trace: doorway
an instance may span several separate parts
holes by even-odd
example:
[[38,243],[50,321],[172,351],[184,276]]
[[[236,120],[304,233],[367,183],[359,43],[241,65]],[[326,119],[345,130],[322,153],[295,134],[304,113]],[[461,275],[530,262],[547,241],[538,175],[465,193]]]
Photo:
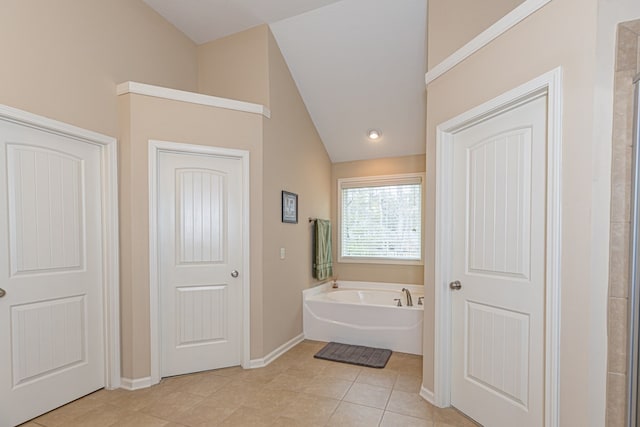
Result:
[[[561,70],[557,69],[438,126],[436,186],[436,320],[434,401],[439,406],[448,406],[454,403],[470,412],[475,410],[454,399],[470,399],[464,393],[458,394],[460,381],[470,384],[485,396],[506,404],[499,420],[482,418],[492,415],[481,410],[468,415],[491,425],[523,423],[516,413],[526,413],[533,393],[538,393],[537,416],[523,425],[558,426],[558,388],[560,259],[560,236]],[[530,234],[526,235],[524,222],[512,230],[519,231],[520,237],[503,239],[501,244],[495,245],[496,236],[504,231],[492,226],[510,216],[517,220],[519,214],[495,207],[507,207],[504,188],[492,194],[502,196],[488,200],[487,204],[469,204],[471,197],[491,195],[478,186],[470,188],[470,162],[481,160],[473,175],[484,183],[495,182],[495,174],[508,173],[511,162],[503,157],[517,152],[505,149],[509,137],[524,149],[518,153],[521,179],[528,174],[522,154],[526,152],[527,129],[533,126],[503,123],[496,129],[489,129],[479,141],[469,142],[461,154],[458,146],[475,126],[491,125],[492,121],[533,104],[540,99],[547,100],[542,116],[546,123],[542,149],[534,156],[534,139],[529,142],[532,148],[530,161],[537,155],[537,164],[529,162],[532,172],[542,172],[528,191],[540,193],[535,206],[542,207],[542,223],[538,218],[538,237],[533,236],[533,222],[527,226]],[[516,388],[507,390],[499,375],[486,366],[473,364],[483,358],[483,347],[490,350],[496,331],[510,331],[501,342],[511,347],[510,357],[517,347],[522,354],[518,359],[519,365],[508,371],[520,376]],[[486,301],[477,295],[452,295],[462,289],[473,290],[479,280],[490,287],[485,293],[501,299],[508,288],[522,291],[531,280],[535,263],[542,266],[536,273],[540,277],[536,297],[539,305],[535,316],[521,307],[511,306],[505,301]],[[507,250],[520,258],[516,269],[492,261]],[[504,241],[523,242],[528,238],[529,252],[522,246],[511,251]],[[487,351],[493,366],[505,352]],[[533,363],[539,366],[535,379],[524,377]],[[523,191],[522,182],[509,182],[514,192],[519,185]],[[483,207],[474,218],[472,206]],[[535,345],[541,354],[531,355]],[[535,317],[536,328],[528,328]],[[539,237],[539,243],[537,248],[532,240]],[[455,194],[461,192],[463,198],[457,200]],[[534,262],[533,253],[542,258]],[[460,174],[468,178],[460,180]]]
[[243,151],[165,142],[151,141],[149,154],[150,170],[150,243],[152,330],[152,383],[156,383],[163,377],[238,365],[246,365],[248,361],[249,314],[248,209],[248,152]]
[[15,425],[104,387],[116,388],[120,385],[117,240],[116,151],[115,139],[0,105],[0,162],[5,170],[0,179],[0,278],[0,426]]

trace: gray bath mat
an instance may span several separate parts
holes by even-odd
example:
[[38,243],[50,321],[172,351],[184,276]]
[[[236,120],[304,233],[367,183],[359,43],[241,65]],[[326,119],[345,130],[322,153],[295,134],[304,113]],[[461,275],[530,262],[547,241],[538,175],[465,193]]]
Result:
[[330,342],[317,353],[313,356],[316,358],[376,368],[384,368],[392,354],[391,350]]

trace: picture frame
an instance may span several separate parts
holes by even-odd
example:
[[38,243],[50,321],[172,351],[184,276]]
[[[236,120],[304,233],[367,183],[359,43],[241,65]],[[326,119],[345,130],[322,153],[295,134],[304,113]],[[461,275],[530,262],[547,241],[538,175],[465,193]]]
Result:
[[297,194],[282,190],[281,194],[282,222],[287,223],[298,224],[298,196]]

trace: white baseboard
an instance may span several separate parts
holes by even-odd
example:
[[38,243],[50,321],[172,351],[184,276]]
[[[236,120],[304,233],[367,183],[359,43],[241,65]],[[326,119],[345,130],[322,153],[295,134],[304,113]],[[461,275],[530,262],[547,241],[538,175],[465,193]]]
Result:
[[121,378],[121,388],[131,391],[150,387],[152,385],[152,381],[151,377],[144,377],[146,378],[133,379],[125,378]]
[[304,340],[304,334],[300,334],[277,348],[270,353],[264,357],[259,359],[251,359],[248,366],[244,366],[245,369],[252,369],[264,367],[268,365],[282,355],[299,343]]
[[439,406],[435,404],[435,397],[434,392],[428,389],[423,386],[421,386],[420,395],[421,397],[431,404],[435,406]]

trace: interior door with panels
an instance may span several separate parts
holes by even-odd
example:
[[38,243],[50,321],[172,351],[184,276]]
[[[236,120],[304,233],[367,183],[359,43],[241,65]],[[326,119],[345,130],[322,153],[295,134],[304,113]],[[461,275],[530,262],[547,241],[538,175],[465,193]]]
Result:
[[0,119],[0,162],[3,171],[0,176],[0,287],[5,292],[0,301],[0,426],[8,426],[27,420],[103,387],[105,383],[105,360],[103,290],[102,162],[100,146],[57,134]]
[[544,367],[546,160],[546,96],[540,97],[476,124],[454,136],[454,208],[452,282],[453,363],[451,404],[485,425],[499,426],[541,426],[544,419]]
[[221,156],[164,151],[158,151],[158,218],[160,313],[162,358],[161,363],[162,377],[238,365],[241,361],[243,297],[241,272],[243,231],[242,227],[243,167],[241,159]]

